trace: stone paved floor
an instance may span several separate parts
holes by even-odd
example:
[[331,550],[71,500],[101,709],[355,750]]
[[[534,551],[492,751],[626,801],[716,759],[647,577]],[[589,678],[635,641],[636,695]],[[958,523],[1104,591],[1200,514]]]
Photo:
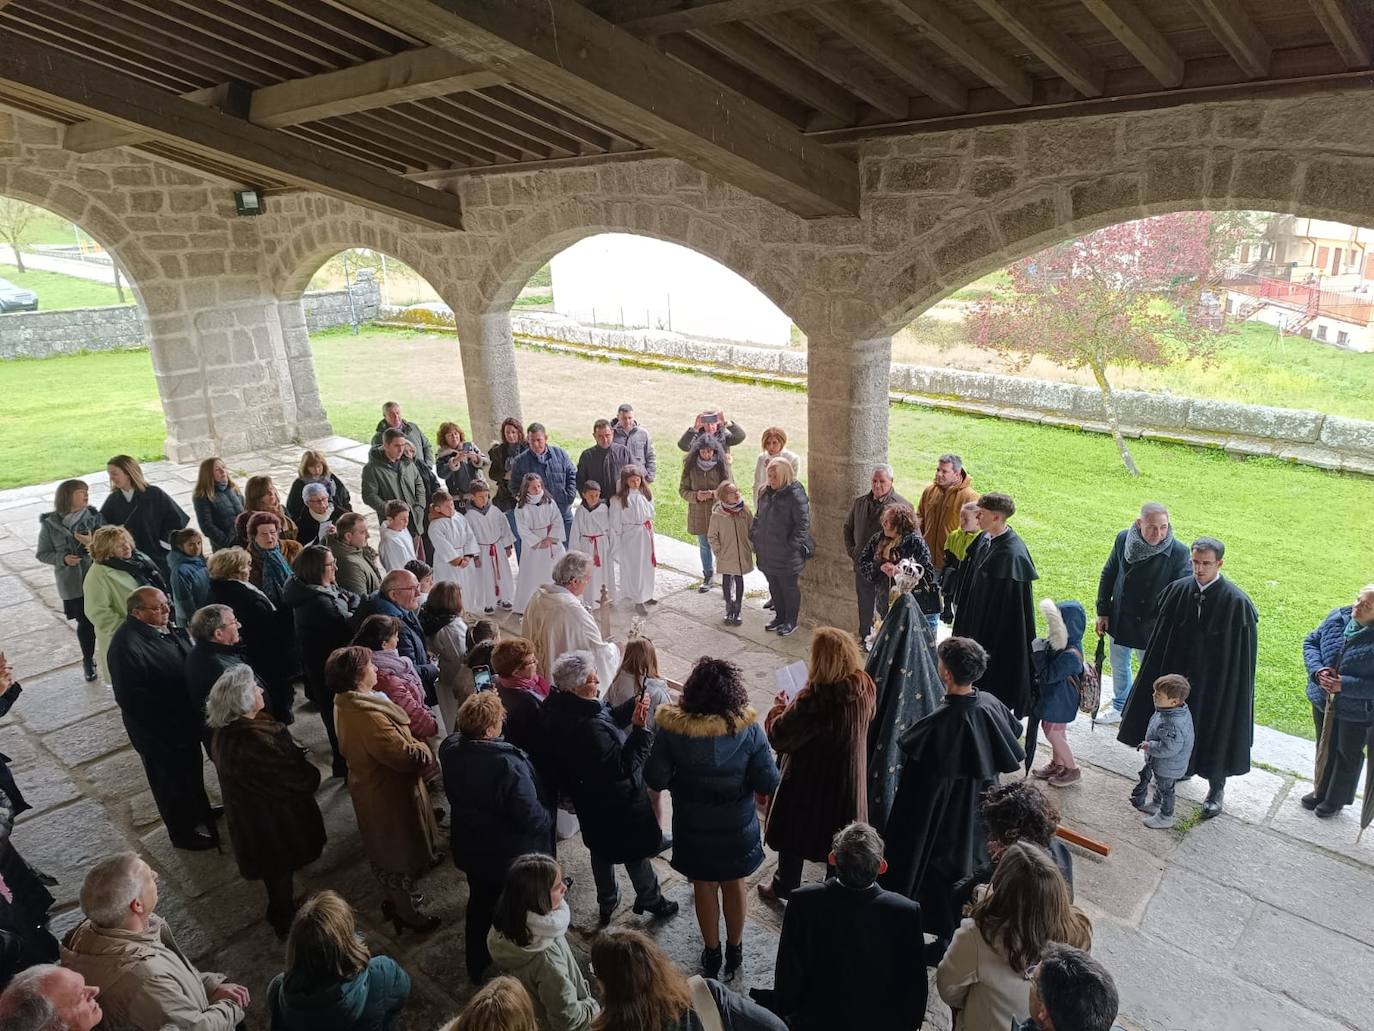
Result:
[[[1068,826],[1112,844],[1110,858],[1075,855],[1077,898],[1095,921],[1095,950],[1117,977],[1127,1022],[1154,1031],[1327,1031],[1374,1028],[1374,877],[1374,834],[1357,846],[1354,814],[1319,822],[1297,804],[1309,787],[1294,771],[1310,770],[1311,745],[1273,733],[1258,734],[1256,755],[1269,766],[1231,783],[1226,815],[1184,833],[1147,831],[1125,800],[1139,760],[1104,728],[1094,732],[1080,720],[1072,733],[1086,772],[1081,784],[1056,794]],[[29,860],[60,878],[53,928],[61,936],[78,918],[76,901],[83,873],[92,861],[115,850],[137,849],[162,877],[162,911],[195,961],[245,982],[259,1000],[283,950],[260,919],[264,903],[259,886],[242,884],[230,856],[172,850],[107,688],[82,683],[74,633],[61,621],[50,569],[33,559],[40,513],[50,507],[52,484],[0,492],[0,643],[27,690],[0,730],[0,743],[34,809],[21,818],[13,840]],[[379,920],[381,898],[359,850],[350,802],[341,782],[326,779],[318,795],[330,834],[325,853],[300,878],[306,888],[334,887],[354,904],[373,950],[395,955],[415,980],[403,1027],[416,1031],[438,1027],[469,995],[462,963],[463,878],[448,863],[426,877],[422,889],[445,924],[429,937],[399,936]],[[756,597],[744,628],[721,628],[718,596],[693,591],[694,548],[664,542],[658,594],[662,601],[647,623],[668,676],[680,678],[701,653],[729,658],[744,667],[757,708],[767,708],[774,669],[805,654],[804,634],[783,640],[764,633]],[[629,885],[618,923],[643,924],[689,969],[699,949],[687,883],[657,859],[666,894],[683,904],[683,914],[660,925],[629,914]],[[756,899],[751,908],[742,988],[769,984],[782,911]],[[560,845],[560,860],[577,881],[570,898],[579,948],[594,934],[596,908],[586,851],[576,837]],[[269,471],[285,491],[300,453],[293,448],[236,457],[228,462],[239,480]],[[355,493],[365,447],[338,437],[317,443]],[[146,471],[189,511],[195,468],[158,463]],[[319,762],[329,755],[319,719],[303,709],[294,727]],[[934,1001],[929,1026],[947,1028],[949,1013]],[[104,472],[87,478],[98,501],[106,492]],[[253,1027],[266,1027],[266,1016],[257,1002],[250,1011]],[[1180,793],[1194,803],[1202,795],[1194,783]],[[626,618],[619,613],[615,632],[623,638]],[[772,856],[754,880],[771,874]]]

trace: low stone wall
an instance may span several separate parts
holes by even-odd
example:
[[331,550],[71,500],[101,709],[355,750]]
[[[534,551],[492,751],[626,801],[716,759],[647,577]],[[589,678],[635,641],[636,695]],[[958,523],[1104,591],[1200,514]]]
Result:
[[[1123,431],[1130,436],[1222,448],[1236,455],[1273,457],[1318,467],[1374,475],[1374,422],[1296,410],[1136,391],[1116,392]],[[1100,392],[1092,386],[916,365],[893,364],[889,388],[894,401],[1101,432],[1107,432]],[[606,352],[689,367],[742,373],[789,383],[804,382],[808,361],[805,351],[748,346],[692,339],[664,331],[597,329],[546,313],[512,314],[512,329],[517,341],[538,346],[592,352]]]
[[359,271],[351,291],[352,299],[350,307],[350,290],[322,291],[305,293],[302,298],[302,307],[305,315],[307,331],[313,333],[322,329],[351,324],[355,320],[360,324],[374,321],[378,318],[380,307],[380,289],[370,270],[364,269]]

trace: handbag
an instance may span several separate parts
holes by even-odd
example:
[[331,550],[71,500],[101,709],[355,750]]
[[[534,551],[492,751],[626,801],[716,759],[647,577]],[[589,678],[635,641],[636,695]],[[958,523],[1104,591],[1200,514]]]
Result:
[[688,982],[691,993],[692,1009],[701,1024],[704,1031],[724,1031],[724,1025],[712,994],[704,978],[700,974],[689,977]]
[[1101,689],[1101,669],[1104,663],[1105,637],[1099,635],[1096,647],[1093,664],[1085,664],[1081,673],[1068,677],[1068,683],[1077,690],[1079,697],[1079,712],[1095,717],[1099,709]]

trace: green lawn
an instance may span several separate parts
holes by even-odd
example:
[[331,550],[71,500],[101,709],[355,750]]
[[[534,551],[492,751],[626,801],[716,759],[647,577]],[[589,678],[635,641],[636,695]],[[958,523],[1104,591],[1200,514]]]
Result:
[[[1310,737],[1310,713],[1302,695],[1301,639],[1335,605],[1348,603],[1374,571],[1374,539],[1356,530],[1345,535],[1335,567],[1324,561],[1340,522],[1327,514],[1367,510],[1371,481],[1268,460],[1235,460],[1218,451],[1136,441],[1132,448],[1144,474],[1136,481],[1124,474],[1109,438],[1074,431],[896,406],[891,412],[889,449],[902,492],[913,498],[941,453],[952,448],[964,454],[980,490],[1007,490],[1019,504],[1013,523],[1028,543],[1042,576],[1036,595],[1093,603],[1097,577],[1114,535],[1145,499],[1169,503],[1177,533],[1185,540],[1206,532],[1224,539],[1229,549],[1224,571],[1252,595],[1261,614],[1257,722]],[[0,487],[46,480],[97,470],[114,449],[157,458],[164,430],[147,352],[119,352],[32,361],[0,362],[0,454]],[[381,400],[395,398],[407,414],[431,433],[444,418],[467,421],[453,341],[428,335],[367,330],[358,338],[337,331],[316,335],[314,347],[321,392],[336,432],[365,440],[374,430]],[[586,443],[589,413],[621,395],[632,397],[646,370],[521,352],[527,417],[546,420],[553,439],[576,455]],[[751,433],[736,472],[749,493],[757,428],[774,422],[796,426],[798,394],[778,388],[752,387],[744,421]],[[659,529],[684,537],[685,515],[672,472],[660,476],[656,497]],[[575,393],[553,378],[541,383],[530,369],[560,362],[598,387]],[[671,374],[673,397],[709,392],[708,378]],[[406,341],[427,338],[431,349],[421,359],[405,359]],[[657,429],[661,464],[671,470],[677,452]],[[797,448],[805,453],[805,429],[798,428]],[[452,345],[455,361],[442,363]]]
[[[120,303],[114,285],[54,272],[29,270],[21,274],[14,265],[0,264],[0,277],[18,286],[31,290],[39,296],[39,311],[65,310],[79,308],[114,306]],[[134,295],[126,283],[124,291],[125,303],[133,303]]]

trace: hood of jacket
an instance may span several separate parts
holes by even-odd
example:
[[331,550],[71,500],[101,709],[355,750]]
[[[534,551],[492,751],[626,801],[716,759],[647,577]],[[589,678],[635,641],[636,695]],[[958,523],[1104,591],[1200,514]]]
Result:
[[724,717],[712,714],[693,714],[684,712],[677,704],[661,704],[653,712],[658,731],[675,734],[687,739],[689,751],[697,762],[708,756],[714,763],[724,763],[745,747],[749,729],[757,722],[757,712],[751,707],[746,707],[732,731]]
[[1040,608],[1047,621],[1047,640],[1050,647],[1056,651],[1073,648],[1082,653],[1082,642],[1086,627],[1086,613],[1083,606],[1075,600],[1057,604],[1051,599],[1043,599],[1040,603]]
[[412,680],[417,684],[420,682],[418,673],[411,659],[394,650],[381,649],[372,651],[372,657],[373,665],[380,671]]
[[[414,424],[403,418],[401,422],[396,428],[407,434],[414,429]],[[391,427],[384,418],[379,420],[374,432],[380,433]]]
[[207,566],[203,555],[189,556],[178,550],[174,549],[167,554],[167,559],[170,572],[174,577],[181,567],[186,565],[197,566],[203,569]]
[[333,596],[331,590],[325,587],[306,584],[294,575],[288,581],[283,592],[283,605],[293,609],[308,604],[320,596]]
[[74,527],[70,528],[64,523],[63,518],[55,510],[43,513],[39,516],[40,528],[44,524],[48,524],[65,534],[71,536],[73,529],[83,532],[88,532],[101,525],[103,521],[97,509],[89,505],[82,512],[81,516]]
[[281,982],[280,1007],[286,1026],[303,1031],[320,1031],[349,1025],[362,1018],[369,998],[369,969],[365,968],[353,977],[343,981],[324,984],[314,984],[293,973],[287,973]]
[[726,456],[725,449],[720,437],[706,432],[700,432],[693,439],[688,453],[689,459],[695,461],[699,456],[699,451],[709,448],[714,452],[714,456],[717,461],[723,461]]

